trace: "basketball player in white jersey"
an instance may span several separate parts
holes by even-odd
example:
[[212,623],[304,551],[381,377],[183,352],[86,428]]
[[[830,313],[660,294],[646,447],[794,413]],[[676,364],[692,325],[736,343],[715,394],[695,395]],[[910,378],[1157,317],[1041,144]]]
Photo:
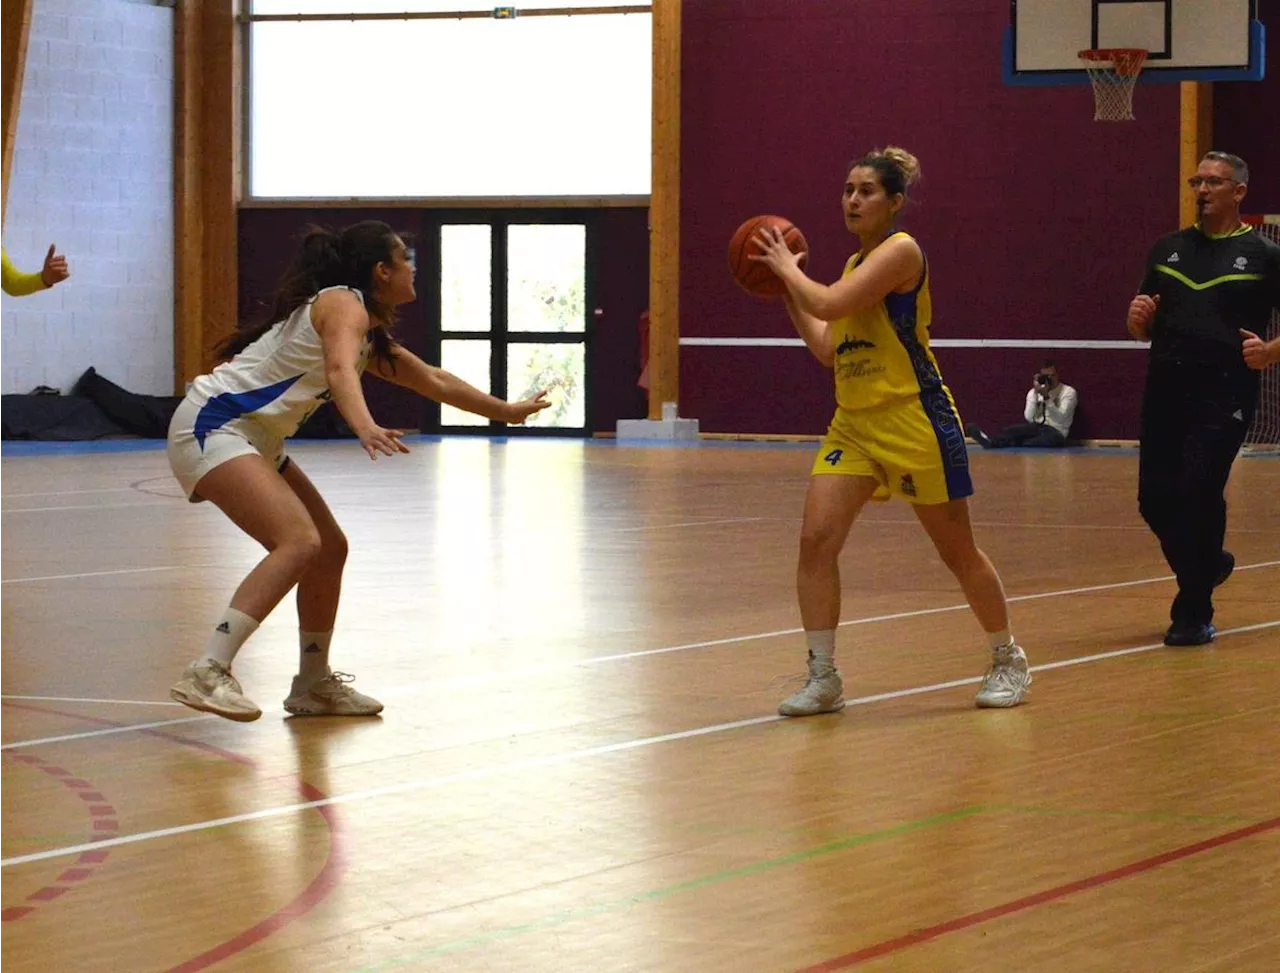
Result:
[[167,443],[171,468],[191,502],[209,500],[269,552],[240,584],[200,656],[191,662],[171,691],[171,697],[187,706],[239,721],[257,720],[262,710],[246,697],[232,670],[235,655],[261,622],[296,584],[300,635],[300,666],[283,708],[293,715],[377,715],[383,704],[351,688],[352,676],[330,670],[328,659],[347,548],[346,538],[314,485],[285,452],[285,442],[320,404],[331,399],[370,457],[408,452],[399,430],[383,428],[372,418],[359,379],[370,362],[377,376],[427,397],[493,420],[516,424],[549,405],[543,394],[515,403],[504,402],[421,360],[390,337],[396,306],[415,300],[414,268],[404,241],[384,223],[366,220],[337,233],[312,228],[280,288],[269,323],[237,332],[220,350],[229,360],[195,380],[172,419]]

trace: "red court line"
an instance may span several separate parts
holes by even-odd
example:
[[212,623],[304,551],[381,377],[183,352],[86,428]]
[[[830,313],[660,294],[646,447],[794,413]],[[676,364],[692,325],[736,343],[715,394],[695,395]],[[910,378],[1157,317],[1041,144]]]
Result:
[[[248,929],[203,953],[170,968],[166,973],[197,973],[251,947],[312,910],[337,887],[346,868],[346,859],[342,821],[335,807],[327,805],[314,809],[321,815],[329,831],[329,851],[323,866],[306,888],[291,902]],[[257,762],[253,758],[201,741],[188,739],[159,730],[145,729],[138,732],[202,751],[239,764],[256,768]],[[7,701],[5,705],[41,713],[58,715],[91,723],[112,727],[126,725],[115,721]],[[306,801],[324,800],[329,796],[298,777],[298,791]],[[29,909],[4,909],[5,920],[21,918]],[[81,856],[77,862],[96,860],[89,856],[106,856],[107,852],[90,852]],[[40,763],[38,758],[24,756],[11,758],[30,763]]]
[[804,968],[796,973],[833,973],[941,936],[1144,872],[1172,862],[1280,827],[1280,817],[1259,823],[1176,849],[1102,873],[1040,892],[975,913],[964,916]]
[[[82,782],[86,788],[92,786],[73,776],[69,770],[51,765],[35,755],[11,755],[6,752],[3,757],[6,761],[22,764],[44,772],[69,788],[71,793],[83,795],[83,791],[76,789]],[[101,793],[94,793],[97,803],[87,806],[94,832],[118,830],[117,812]],[[27,896],[27,901],[37,903],[52,902],[70,890],[72,886],[68,884],[51,884],[43,887]],[[24,918],[34,911],[34,906],[5,907],[0,913],[0,922],[7,923]],[[94,868],[82,868],[65,871],[54,881],[60,883],[83,881],[93,874]],[[83,855],[77,859],[77,864],[101,864],[108,853],[103,852],[98,859]],[[106,838],[112,835],[98,833],[95,838]]]

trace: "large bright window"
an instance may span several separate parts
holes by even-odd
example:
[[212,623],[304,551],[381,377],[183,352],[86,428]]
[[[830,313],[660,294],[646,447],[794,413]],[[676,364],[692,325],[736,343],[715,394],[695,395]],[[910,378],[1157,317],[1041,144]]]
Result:
[[[264,197],[531,197],[646,194],[650,191],[651,16],[644,10],[634,13],[457,19],[254,21],[250,28],[250,195]],[[358,7],[361,13],[479,9],[474,0],[402,0],[354,4],[349,0],[255,0],[253,15],[339,13]]]

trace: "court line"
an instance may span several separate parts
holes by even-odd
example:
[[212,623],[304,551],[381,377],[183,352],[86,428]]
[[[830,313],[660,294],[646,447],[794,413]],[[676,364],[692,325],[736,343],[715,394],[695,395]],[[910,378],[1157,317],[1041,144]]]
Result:
[[[319,872],[297,897],[254,925],[229,939],[169,969],[166,973],[197,973],[251,947],[314,909],[339,885],[347,864],[345,829],[342,819],[332,808],[320,807],[317,812],[325,822],[329,832],[329,845],[327,857]],[[192,748],[244,766],[257,768],[261,765],[254,758],[201,741],[182,737],[150,728],[143,733],[183,746]],[[95,717],[43,709],[19,704],[20,708],[101,724],[113,725],[112,721]],[[317,800],[326,797],[325,793],[304,780],[300,775],[294,775],[300,795]],[[28,756],[15,756],[7,759],[17,762],[38,762],[39,758]],[[92,854],[99,860],[104,859],[108,853],[95,850]]]
[[[502,763],[434,778],[411,780],[330,797],[323,800],[280,805],[251,812],[124,836],[80,846],[68,846],[0,860],[0,868],[30,863],[77,853],[92,848],[105,848],[202,831],[236,824],[269,819],[323,807],[428,790],[541,768],[559,766],[594,757],[634,750],[665,743],[682,741],[748,727],[785,722],[789,718],[774,714],[717,724],[681,731]],[[981,682],[982,677],[972,677],[851,699],[847,705],[856,706],[920,695]],[[1032,672],[1098,661],[1167,648],[1159,642],[1032,667]],[[1280,626],[1280,619],[1220,632],[1222,636]]]
[[121,569],[42,576],[4,579],[0,580],[0,584],[16,584],[47,581],[98,577],[167,571],[193,568],[197,569],[227,566],[223,564],[181,564],[174,565]]
[[940,937],[950,933],[1006,916],[1142,873],[1173,862],[1272,830],[1280,827],[1280,816],[1175,849],[1104,872],[1051,888],[977,912],[963,916],[855,951],[802,969],[797,973],[833,973]]
[[731,518],[712,520],[615,528],[606,528],[592,531],[592,533],[619,533],[706,526],[728,524],[758,522],[773,518],[757,517],[746,517],[744,518]]
[[[12,514],[42,512],[96,510],[102,510],[135,507],[156,507],[168,504],[158,504],[151,501],[120,503],[53,506],[17,509],[0,507],[0,514]],[[176,501],[184,499],[176,496],[166,498]],[[159,493],[150,495],[160,497]]]
[[158,706],[175,706],[180,707],[184,705],[173,700],[138,700],[52,696],[21,695],[0,694],[0,700],[79,703],[96,704],[145,705]]
[[199,721],[204,721],[217,718],[207,714],[141,724],[134,724],[103,729],[20,741],[0,745],[0,751],[4,751],[46,744],[93,738],[129,732],[138,731]]
[[46,491],[34,493],[8,493],[0,495],[0,503],[6,502],[12,499],[25,498],[42,498],[55,496],[76,495],[121,492],[133,492],[135,488],[131,486],[118,488],[100,488],[80,490],[52,491]]
[[627,909],[633,906],[662,900],[684,892],[763,872],[961,820],[985,812],[983,806],[971,806],[886,828],[833,840],[817,847],[751,863],[596,905],[573,908],[539,919],[482,933],[353,969],[347,973],[374,973],[394,967],[417,963],[427,958],[452,953],[522,935],[543,931],[566,923]]
[[[565,668],[591,665],[611,661],[617,661],[788,635],[803,634],[803,627],[730,637],[633,652],[593,657],[563,664]],[[1008,597],[1007,602],[1014,603],[1118,589],[1176,580],[1175,576],[1169,575],[1122,582],[1049,591]],[[839,622],[839,627],[844,627],[969,610],[967,602],[952,605],[871,616]],[[1236,571],[1280,566],[1280,559],[1250,565],[1236,566]],[[508,675],[526,675],[547,670],[543,668],[510,671]]]
[[[615,661],[620,661],[802,633],[803,628],[793,628],[631,652],[614,654],[510,670],[509,677],[524,677],[580,668]],[[1008,597],[1009,603],[1109,590],[1174,580],[1173,575]],[[838,623],[843,627],[890,621],[969,609],[967,602],[954,605],[864,617]],[[18,695],[6,693],[0,700],[55,701],[112,704],[135,703],[143,705],[182,705],[166,701],[146,701]],[[432,682],[435,686],[466,685],[480,677],[463,677]],[[1238,566],[1236,572],[1280,565],[1280,560]],[[385,698],[395,698],[413,690],[406,688],[399,691],[393,689]],[[1250,631],[1250,627],[1229,630],[1233,632]],[[69,735],[58,740],[76,739],[78,735]],[[1148,651],[1147,646],[1136,650],[1121,651]],[[1073,663],[1054,663],[1053,667]],[[166,570],[159,568],[142,570]],[[28,744],[9,744],[15,746]]]

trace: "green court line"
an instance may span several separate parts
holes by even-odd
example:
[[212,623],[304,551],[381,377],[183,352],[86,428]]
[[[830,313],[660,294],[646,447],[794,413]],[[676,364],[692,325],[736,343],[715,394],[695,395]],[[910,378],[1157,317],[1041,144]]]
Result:
[[[452,941],[405,956],[354,969],[350,973],[374,973],[434,957],[553,928],[573,921],[591,918],[732,880],[756,875],[790,865],[982,814],[1030,814],[1044,816],[1119,818],[1130,820],[1228,824],[1254,820],[1246,815],[1202,815],[1160,811],[1133,811],[1099,808],[1060,808],[1031,805],[982,805],[974,806],[877,831],[834,840],[810,849],[738,867],[598,905],[565,910],[543,918]],[[789,832],[758,829],[764,833],[785,834]],[[740,829],[740,833],[749,833],[754,829]],[[736,833],[727,828],[725,834]]]
[[598,905],[571,909],[540,919],[449,942],[408,955],[357,968],[350,973],[372,973],[417,962],[429,958],[556,927],[574,921],[626,909],[638,905],[665,899],[675,895],[732,880],[751,876],[850,849],[960,820],[983,813],[986,809],[980,806],[973,806],[880,830],[833,841],[810,849],[738,867]]

